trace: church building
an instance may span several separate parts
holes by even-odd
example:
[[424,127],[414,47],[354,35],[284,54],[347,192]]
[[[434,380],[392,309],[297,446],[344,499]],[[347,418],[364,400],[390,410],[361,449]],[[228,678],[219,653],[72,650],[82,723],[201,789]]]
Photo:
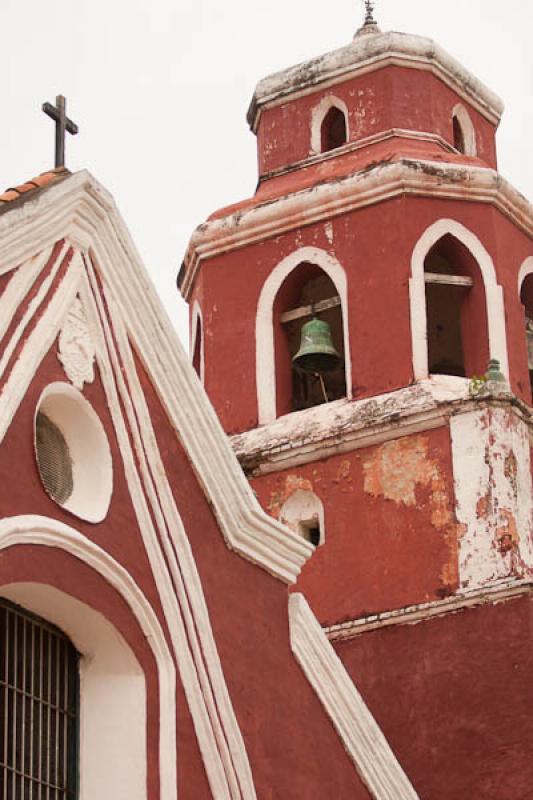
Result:
[[[257,85],[247,117],[258,144],[259,183],[254,197],[216,212],[194,232],[177,279],[190,308],[191,356],[185,355],[110,194],[86,171],[71,174],[63,164],[0,196],[0,799],[20,800],[523,800],[532,793],[532,759],[533,503],[531,455],[533,356],[533,206],[497,172],[496,131],[504,108],[500,99],[437,44],[417,35],[380,31],[368,2],[365,22],[346,47],[265,78]],[[76,132],[60,101],[51,112],[61,131]]]

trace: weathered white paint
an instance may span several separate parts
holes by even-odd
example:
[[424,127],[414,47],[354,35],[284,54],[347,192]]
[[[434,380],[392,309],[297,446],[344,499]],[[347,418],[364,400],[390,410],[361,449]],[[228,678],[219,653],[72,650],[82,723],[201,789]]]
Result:
[[92,383],[94,379],[95,348],[91,339],[83,306],[78,296],[68,313],[60,333],[58,345],[58,357],[68,378],[78,390],[82,390],[85,383]]
[[[16,314],[43,268],[48,263],[53,250],[50,248],[34,256],[15,270],[0,298],[0,340],[4,337]],[[7,272],[11,270],[3,270]]]
[[452,119],[456,118],[460,126],[462,132],[465,150],[463,151],[466,156],[477,157],[477,149],[476,132],[469,113],[463,104],[457,104],[454,108],[452,114]]
[[302,594],[292,594],[289,601],[290,638],[292,651],[325,709],[339,735],[361,778],[375,800],[417,800],[418,796],[391,749],[380,728],[357,689],[355,683],[346,670],[312,612]]
[[318,528],[320,532],[319,546],[325,543],[325,520],[323,503],[315,493],[309,490],[297,489],[283,504],[280,510],[279,520],[305,539],[308,528]]
[[347,393],[350,398],[352,384],[348,316],[347,280],[344,269],[332,255],[323,250],[313,247],[303,247],[290,254],[274,267],[264,284],[259,298],[256,319],[256,381],[259,424],[266,424],[276,419],[276,380],[273,309],[276,296],[283,283],[290,273],[302,263],[311,263],[320,267],[332,281],[340,298],[343,319],[344,351]]
[[110,504],[113,486],[113,467],[109,443],[103,426],[98,416],[90,404],[79,391],[69,384],[63,383],[54,383],[47,386],[42,393],[37,406],[35,417],[39,411],[43,412],[61,431],[65,439],[72,462],[73,478],[73,491],[62,507],[79,518],[94,523],[100,522],[106,517]]
[[322,127],[325,117],[332,108],[336,108],[341,111],[344,115],[346,125],[347,143],[350,138],[349,113],[346,104],[339,98],[332,95],[327,95],[321,99],[317,105],[313,108],[311,116],[311,155],[316,155],[322,153]]
[[409,193],[416,196],[460,200],[464,202],[488,203],[521,229],[533,237],[533,206],[495,170],[467,164],[449,164],[418,159],[402,158],[397,161],[378,165],[372,169],[350,175],[333,182],[329,181],[246,208],[203,224],[193,234],[185,259],[185,270],[181,288],[183,296],[188,300],[200,263],[204,260],[220,255],[316,222],[329,221],[337,216]]
[[205,344],[203,332],[204,330],[203,317],[201,309],[198,301],[195,301],[192,312],[190,342],[190,360],[193,361],[197,343],[198,336],[200,336],[200,375],[199,375],[202,385],[205,381]]
[[428,377],[427,322],[425,290],[424,261],[431,248],[444,236],[451,235],[465,246],[475,259],[479,267],[485,288],[488,328],[490,358],[498,359],[502,373],[508,378],[509,372],[503,289],[497,282],[495,267],[492,258],[477,236],[456,220],[448,219],[440,219],[428,227],[418,241],[413,251],[411,262],[411,277],[409,283],[413,365],[415,380],[422,380]]
[[[83,699],[84,737],[82,741],[82,800],[111,797],[123,800],[145,800],[147,785],[138,783],[146,771],[146,732],[144,723],[146,710],[144,678],[135,659],[115,629],[100,615],[72,598],[53,590],[40,590],[33,585],[12,583],[0,587],[0,595],[9,597],[61,627],[85,656],[87,662],[82,666],[86,695]],[[72,528],[49,518],[29,515],[0,520],[0,551],[17,546],[34,545],[62,550],[84,563],[104,578],[120,595],[127,604],[144,634],[156,662],[159,681],[159,762],[162,800],[177,800],[175,691],[176,687],[175,667],[160,624],[152,608],[128,572],[106,552]],[[119,705],[124,718],[114,721],[108,717],[118,706],[101,704],[100,700]],[[120,673],[121,679],[116,684],[113,670]],[[104,685],[107,676],[112,680],[109,686]],[[139,763],[131,765],[131,757],[138,759]],[[113,690],[118,694],[114,701],[110,695]],[[108,778],[113,782],[110,792]]]
[[390,64],[433,73],[494,124],[497,124],[503,112],[503,102],[477,78],[432,40],[410,34],[394,32],[379,33],[372,36],[356,36],[351,44],[309,61],[271,75],[261,80],[256,89],[248,114],[248,121],[253,130],[257,130],[262,109],[277,106],[286,101],[289,94],[292,100],[382,68]]
[[32,583],[19,583],[0,587],[0,595],[16,603],[59,627],[70,639],[80,654],[80,729],[79,748],[80,800],[111,797],[115,800],[145,800],[147,772],[146,749],[146,691],[144,674],[133,653],[120,634],[103,616],[84,604],[50,586]]
[[[494,407],[476,410],[454,416],[450,419],[453,469],[457,520],[460,526],[459,537],[459,563],[460,587],[473,590],[507,578],[533,565],[531,469],[529,439],[527,425],[505,408]],[[513,545],[508,549],[501,546],[507,544]]]
[[518,276],[518,295],[520,296],[522,285],[525,279],[528,275],[533,273],[533,256],[530,256],[523,262],[520,268]]

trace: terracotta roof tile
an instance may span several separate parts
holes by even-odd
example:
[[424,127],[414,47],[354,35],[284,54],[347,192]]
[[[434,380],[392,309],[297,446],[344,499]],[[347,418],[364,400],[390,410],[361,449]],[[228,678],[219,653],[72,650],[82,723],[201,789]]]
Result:
[[2,194],[0,194],[0,213],[10,204],[20,199],[21,197],[28,198],[43,189],[53,184],[62,180],[71,174],[68,169],[63,167],[50,170],[18,186],[9,188]]

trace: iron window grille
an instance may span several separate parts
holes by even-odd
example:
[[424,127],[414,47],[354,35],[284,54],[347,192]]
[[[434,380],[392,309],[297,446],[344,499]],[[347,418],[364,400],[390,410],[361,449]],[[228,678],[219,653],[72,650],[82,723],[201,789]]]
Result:
[[0,600],[0,795],[3,800],[78,800],[79,707],[79,656],[72,644],[60,630],[8,601]]

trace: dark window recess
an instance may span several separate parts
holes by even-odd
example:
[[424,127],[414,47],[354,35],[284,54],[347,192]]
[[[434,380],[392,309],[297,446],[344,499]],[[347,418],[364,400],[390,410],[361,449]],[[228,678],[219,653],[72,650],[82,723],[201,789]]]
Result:
[[344,113],[336,107],[332,107],[328,112],[323,120],[321,132],[321,140],[322,152],[327,152],[339,148],[347,143],[347,130],[346,119]]
[[531,391],[533,395],[533,274],[527,275],[522,284],[520,296],[521,302],[524,308],[525,322],[525,331],[527,351],[529,376]]
[[49,798],[55,800],[77,800],[78,793],[79,692],[78,654],[66,636],[53,626],[4,600],[0,600],[0,798]]
[[194,348],[193,359],[192,364],[197,374],[201,379],[201,364],[202,342],[202,327],[200,319],[198,319],[198,325],[196,333],[196,338]]
[[465,153],[465,139],[463,131],[461,124],[455,115],[453,118],[453,128],[454,146],[456,150],[463,154]]
[[441,285],[427,285],[426,290],[428,353],[428,364],[430,374],[442,374],[466,377],[461,327],[461,310],[464,294],[468,289],[460,287]]
[[39,473],[44,487],[49,495],[60,505],[64,504],[72,494],[73,488],[73,475],[72,462],[67,443],[59,427],[42,412],[38,412],[36,422],[36,450]]
[[304,538],[314,546],[317,547],[320,543],[320,528],[316,526],[317,527],[311,527],[305,528],[305,534]]

